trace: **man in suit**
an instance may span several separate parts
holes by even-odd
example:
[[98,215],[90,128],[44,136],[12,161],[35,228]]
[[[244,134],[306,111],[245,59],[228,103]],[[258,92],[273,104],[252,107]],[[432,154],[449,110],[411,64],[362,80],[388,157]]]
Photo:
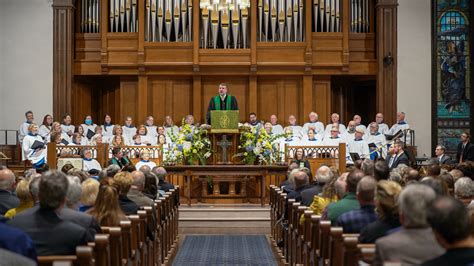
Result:
[[445,147],[442,145],[438,145],[437,147],[436,145],[435,152],[436,158],[439,164],[452,164],[452,160],[451,157],[445,154]]
[[32,208],[24,211],[14,217],[9,224],[24,231],[32,238],[38,256],[57,255],[70,255],[75,254],[77,245],[85,245],[87,242],[87,233],[85,229],[75,223],[61,219],[58,215],[61,211],[65,204],[68,187],[68,181],[66,177],[62,172],[56,171],[50,171],[42,176],[39,185],[39,208]]
[[467,161],[474,161],[474,145],[470,143],[470,134],[466,132],[465,132],[461,134],[460,138],[461,142],[458,144],[457,151],[456,160],[459,164],[460,163]]
[[376,250],[373,265],[382,265],[386,262],[395,262],[404,265],[418,265],[427,260],[435,258],[443,254],[444,250],[437,242],[427,220],[427,209],[435,199],[436,195],[433,189],[428,186],[421,184],[410,184],[401,193],[398,200],[399,204],[399,212],[402,228],[398,231],[381,238],[376,241]]
[[426,266],[449,265],[471,265],[474,261],[474,252],[473,237],[471,234],[472,222],[468,210],[464,204],[460,201],[451,197],[444,196],[437,199],[428,210],[428,221],[433,229],[436,239],[440,245],[446,249],[446,253],[441,256],[426,262],[421,265]]
[[306,189],[301,192],[302,201],[303,205],[308,206],[310,206],[313,201],[314,197],[315,196],[321,193],[323,189],[323,186],[329,182],[333,176],[333,172],[331,170],[328,166],[322,166],[317,170],[315,178],[313,182],[313,186],[310,188]]
[[15,176],[11,170],[5,168],[0,170],[0,215],[3,215],[10,209],[18,207],[20,202],[14,193],[15,189]]
[[408,157],[405,153],[403,147],[404,147],[404,143],[400,141],[396,141],[390,148],[386,160],[388,163],[389,169],[391,170],[395,168],[399,165],[403,164],[408,166],[409,165],[409,161]]
[[223,83],[220,83],[218,91],[219,95],[217,95],[211,98],[208,107],[206,115],[206,123],[210,125],[211,123],[211,116],[210,114],[212,110],[239,110],[237,101],[235,97],[226,93],[228,92],[227,84]]
[[153,173],[157,176],[158,180],[158,186],[159,190],[161,190],[165,192],[167,192],[171,189],[175,189],[174,185],[166,181],[166,177],[167,173],[164,167],[154,167],[152,170]]

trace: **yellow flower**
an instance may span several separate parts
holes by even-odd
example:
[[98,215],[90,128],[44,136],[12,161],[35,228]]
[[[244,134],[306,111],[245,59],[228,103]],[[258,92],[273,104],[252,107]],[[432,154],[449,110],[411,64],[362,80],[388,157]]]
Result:
[[249,154],[246,152],[244,152],[244,156],[247,156]]
[[195,149],[192,150],[193,153],[197,153],[197,150]]

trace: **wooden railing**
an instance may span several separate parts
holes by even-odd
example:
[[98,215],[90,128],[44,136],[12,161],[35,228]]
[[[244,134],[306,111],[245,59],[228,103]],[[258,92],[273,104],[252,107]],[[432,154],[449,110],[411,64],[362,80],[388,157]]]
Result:
[[[165,196],[155,200],[153,207],[144,207],[135,214],[127,217],[129,221],[122,221],[119,227],[102,227],[102,234],[96,234],[94,242],[90,243],[86,246],[77,246],[75,255],[65,256],[38,256],[38,265],[43,266],[55,265],[59,262],[66,263],[65,265],[109,266],[124,265],[135,265],[139,266],[162,265],[168,263],[176,250],[178,241],[179,195],[180,187],[167,192]],[[146,234],[149,229],[153,230],[151,234]]]
[[[302,206],[292,198],[287,200],[287,196],[278,186],[270,186],[271,235],[271,239],[285,263],[291,265],[313,265],[354,266],[359,265],[359,261],[372,264],[375,252],[375,244],[362,244],[358,243],[358,234],[344,234],[341,227],[331,227],[330,221],[323,221],[319,215],[315,215],[306,206]],[[302,215],[304,218],[304,223],[299,219]]]
[[346,143],[340,143],[339,146],[293,146],[285,145],[285,159],[289,162],[293,159],[295,155],[297,150],[302,149],[305,157],[309,162],[311,167],[311,172],[316,174],[316,171],[320,166],[325,165],[338,169],[340,173],[344,172],[346,169]]
[[[92,150],[92,157],[98,161],[102,167],[106,167],[109,161],[112,157],[112,146],[108,144],[104,144],[93,146],[66,146],[58,145],[55,143],[48,143],[47,162],[51,169],[57,169],[58,159],[63,158],[81,158],[81,154],[83,150],[88,149]],[[158,165],[162,165],[163,159],[162,146],[125,146],[121,148],[125,156],[127,156],[134,165],[140,160],[140,153],[147,150],[150,154],[150,161],[154,162]]]

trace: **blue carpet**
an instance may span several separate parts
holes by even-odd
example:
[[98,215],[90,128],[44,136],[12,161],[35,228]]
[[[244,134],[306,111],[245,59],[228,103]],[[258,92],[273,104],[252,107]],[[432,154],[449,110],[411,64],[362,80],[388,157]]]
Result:
[[262,265],[277,265],[274,255],[268,242],[264,235],[230,235],[192,236],[187,235],[177,254],[172,265]]

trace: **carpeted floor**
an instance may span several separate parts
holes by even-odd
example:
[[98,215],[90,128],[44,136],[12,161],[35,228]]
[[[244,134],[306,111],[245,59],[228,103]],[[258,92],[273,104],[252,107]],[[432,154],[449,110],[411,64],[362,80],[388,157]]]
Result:
[[183,244],[180,247],[172,265],[262,265],[277,265],[275,258],[270,245],[264,235],[192,235],[186,237]]

